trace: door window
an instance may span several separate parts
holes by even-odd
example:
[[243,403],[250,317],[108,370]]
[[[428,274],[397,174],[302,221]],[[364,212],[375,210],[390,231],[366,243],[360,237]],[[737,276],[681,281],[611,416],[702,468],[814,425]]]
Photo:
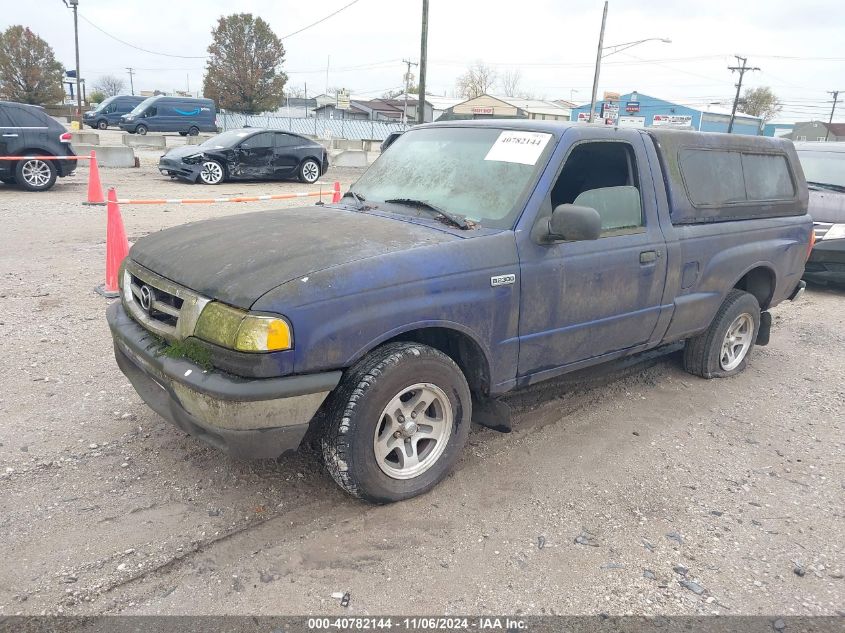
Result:
[[302,138],[288,134],[282,133],[275,133],[275,143],[277,148],[295,147],[301,144]]
[[243,141],[240,145],[241,149],[250,149],[248,150],[271,148],[273,147],[273,135],[270,133],[259,133]]
[[640,228],[644,225],[635,156],[631,145],[621,142],[590,142],[577,145],[572,151],[559,175],[551,192],[551,208],[563,204],[590,207],[598,212],[602,221],[602,236],[608,236],[617,232]]

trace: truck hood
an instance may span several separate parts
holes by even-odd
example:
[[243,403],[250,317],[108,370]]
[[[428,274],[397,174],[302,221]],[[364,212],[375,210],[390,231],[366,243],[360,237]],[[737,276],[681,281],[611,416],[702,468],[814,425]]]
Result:
[[808,212],[816,222],[839,223],[845,223],[845,193],[841,193],[834,191],[811,189],[809,199]]
[[333,208],[313,206],[309,207],[250,213],[186,224],[143,237],[130,249],[129,257],[139,264],[164,277],[206,296],[246,310],[264,294],[283,283],[325,269],[384,254],[462,239],[447,231],[403,220]]

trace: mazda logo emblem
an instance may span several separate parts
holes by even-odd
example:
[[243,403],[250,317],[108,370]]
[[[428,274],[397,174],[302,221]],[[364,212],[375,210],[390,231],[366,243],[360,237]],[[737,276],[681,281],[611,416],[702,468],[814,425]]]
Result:
[[143,310],[149,313],[151,311],[152,305],[154,298],[153,290],[147,285],[142,285],[140,292],[140,303]]

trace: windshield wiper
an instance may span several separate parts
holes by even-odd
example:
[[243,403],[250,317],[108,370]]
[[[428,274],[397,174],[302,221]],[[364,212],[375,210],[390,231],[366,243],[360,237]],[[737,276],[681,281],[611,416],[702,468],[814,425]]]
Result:
[[464,230],[468,230],[470,226],[462,216],[456,215],[428,202],[420,200],[406,198],[387,199],[385,203],[391,203],[417,207],[422,210],[429,212],[432,215],[444,218],[454,225]]
[[807,181],[808,186],[818,188],[831,190],[839,192],[845,192],[845,186],[828,183],[824,183],[812,181]]

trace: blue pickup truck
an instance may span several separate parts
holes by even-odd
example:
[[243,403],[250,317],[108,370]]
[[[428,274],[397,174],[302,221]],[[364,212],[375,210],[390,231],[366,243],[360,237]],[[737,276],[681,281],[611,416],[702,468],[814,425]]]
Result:
[[506,408],[497,405],[497,396],[574,370],[683,340],[686,370],[704,378],[732,376],[745,368],[753,346],[768,343],[771,307],[802,294],[804,265],[811,247],[812,223],[807,213],[808,189],[792,143],[781,139],[514,120],[489,120],[423,125],[401,135],[336,204],[243,214],[184,225],[141,238],[132,248],[120,274],[121,298],[107,309],[118,365],[151,408],[185,431],[237,457],[274,458],[299,446],[307,432],[318,438],[328,470],[345,491],[376,503],[406,499],[430,489],[450,471],[467,439],[471,420],[507,427]]

